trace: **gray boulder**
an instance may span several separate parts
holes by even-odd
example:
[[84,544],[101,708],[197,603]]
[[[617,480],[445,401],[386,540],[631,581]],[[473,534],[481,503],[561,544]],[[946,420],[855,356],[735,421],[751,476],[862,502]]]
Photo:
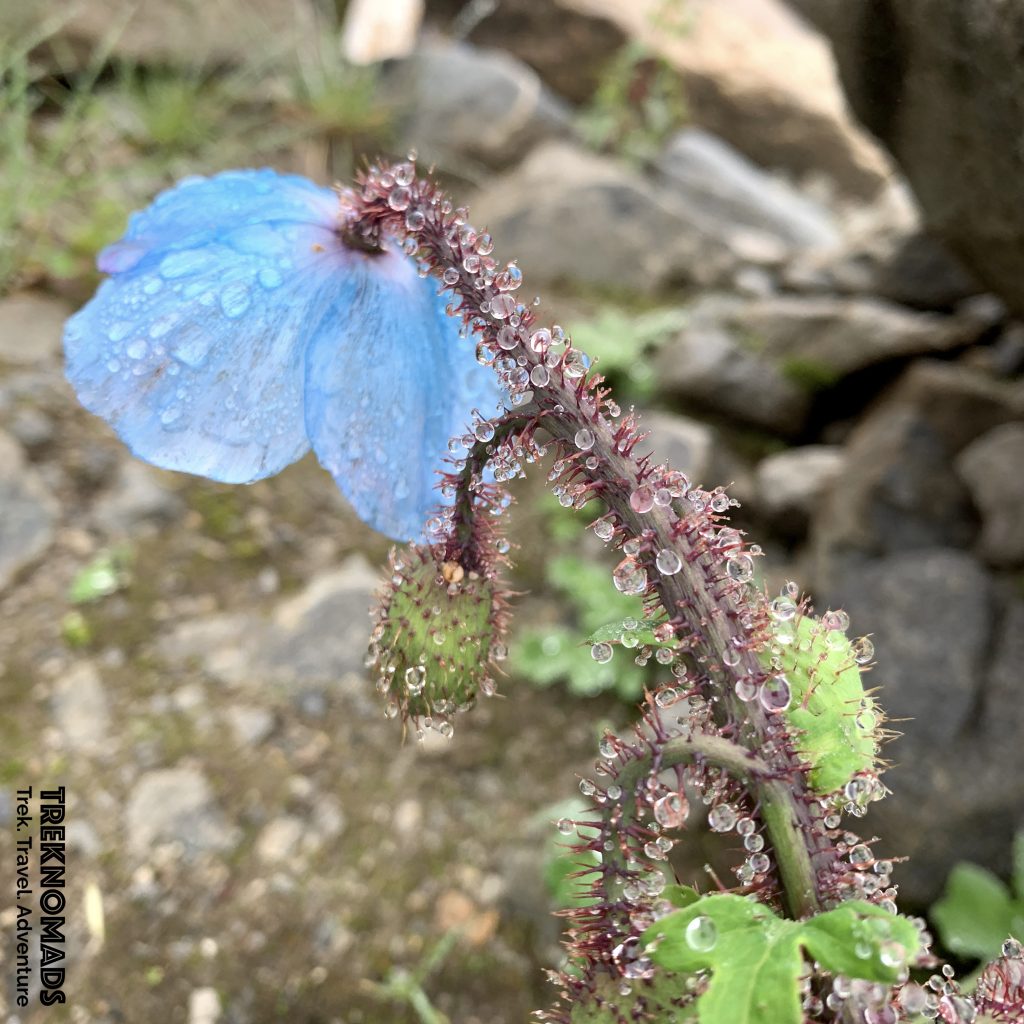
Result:
[[690,307],[688,323],[674,340],[661,348],[656,356],[655,369],[662,389],[698,410],[722,416],[783,434],[793,434],[800,430],[810,406],[811,396],[808,390],[786,374],[778,362],[749,336],[734,327],[745,305],[744,301],[720,295],[710,295],[700,299]]
[[671,283],[688,282],[706,284],[727,279],[740,257],[664,188],[658,188],[628,166],[563,143],[546,143],[534,150],[518,169],[486,186],[472,203],[473,222],[487,225],[501,244],[500,257],[519,260],[529,287],[540,284],[574,283],[622,291],[653,293]]
[[230,849],[236,838],[219,809],[206,777],[196,768],[183,766],[146,772],[136,783],[128,799],[126,811],[128,850],[135,861],[146,861],[156,844],[179,842],[187,859],[206,853]]
[[846,467],[829,492],[812,530],[816,587],[828,589],[845,562],[868,556],[936,546],[967,546],[973,541],[978,526],[969,493],[953,469],[955,457],[970,443],[990,429],[1019,418],[1024,410],[1024,386],[998,381],[962,365],[919,360],[903,376],[858,423],[846,442]]
[[830,488],[843,471],[846,459],[841,447],[826,445],[807,445],[786,450],[766,457],[758,464],[756,472],[756,503],[758,511],[778,530],[788,536],[801,536]]
[[861,832],[884,837],[877,849],[887,855],[908,855],[912,864],[898,874],[903,896],[917,906],[934,900],[956,860],[971,859],[994,866],[1005,861],[1015,818],[1024,800],[1024,760],[1018,734],[1012,742],[1001,742],[996,731],[978,728],[976,718],[985,688],[985,668],[991,644],[994,596],[991,580],[977,561],[965,552],[933,547],[894,554],[846,570],[826,594],[833,606],[843,606],[850,614],[853,632],[873,634],[878,663],[867,682],[880,687],[879,700],[898,735],[882,752],[892,766],[884,777],[893,794],[872,808]]
[[981,553],[992,564],[1002,566],[1020,565],[1024,560],[1024,423],[1007,423],[984,434],[962,451],[956,461],[957,471],[970,490],[970,495],[982,516]]
[[57,502],[36,471],[26,463],[21,446],[12,438],[0,431],[0,591],[6,588],[21,570],[39,558],[52,544],[59,510]]
[[642,415],[641,427],[650,434],[637,449],[639,453],[653,452],[654,463],[667,462],[672,469],[684,472],[692,483],[710,489],[719,485],[728,485],[729,494],[746,503],[752,492],[752,480],[749,466],[730,448],[717,429],[704,422],[676,414],[661,412],[647,412]]
[[703,130],[691,127],[673,136],[658,162],[658,168],[666,183],[684,202],[697,208],[719,225],[723,234],[744,234],[760,235],[787,249],[820,248],[830,249],[840,245],[840,233],[833,217],[825,208],[754,165],[726,142]]
[[361,559],[353,559],[341,567],[315,577],[302,592],[283,601],[269,618],[253,613],[237,613],[183,622],[158,642],[158,652],[169,661],[177,663],[197,661],[206,672],[228,684],[255,687],[268,684],[287,685],[290,689],[327,684],[342,686],[356,674],[361,678],[370,629],[369,609],[378,578]]
[[548,91],[534,71],[506,52],[438,42],[423,46],[407,59],[390,67],[384,85],[399,111],[398,134],[404,147],[415,147],[425,164],[434,163],[446,170],[461,172],[467,159],[495,169],[510,165],[543,140],[565,138],[574,134],[568,105]]
[[978,278],[1018,312],[1024,310],[1024,151],[1018,143],[1024,132],[1024,63],[1020,59],[1020,40],[1024,34],[1023,0],[883,0],[874,4],[844,0],[790,0],[830,38],[846,95],[857,117],[893,154],[915,191],[929,227],[948,244]]
[[779,295],[756,300],[738,308],[732,322],[734,329],[747,333],[763,350],[798,374],[800,370],[836,381],[851,373],[879,363],[957,349],[972,343],[993,323],[985,309],[950,316],[912,311],[877,299]]
[[110,720],[109,706],[100,676],[95,666],[89,662],[83,662],[74,666],[56,682],[52,701],[54,718],[61,734],[64,747],[76,754],[96,754],[101,752],[107,743]]
[[93,517],[97,525],[109,535],[116,536],[135,533],[144,524],[171,523],[183,513],[184,506],[180,498],[163,484],[161,472],[141,463],[133,460],[123,463],[113,487],[98,500],[93,510]]

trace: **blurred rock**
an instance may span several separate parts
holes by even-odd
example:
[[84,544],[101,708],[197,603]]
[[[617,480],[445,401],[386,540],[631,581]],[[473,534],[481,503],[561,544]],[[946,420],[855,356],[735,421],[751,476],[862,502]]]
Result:
[[682,76],[691,120],[722,137],[761,166],[784,168],[797,174],[826,174],[844,193],[864,200],[877,194],[890,172],[888,158],[847,113],[827,42],[779,0],[693,0],[679,7],[675,20],[662,0],[636,0],[630,4],[614,0],[559,0],[559,5],[587,17],[605,18],[667,60]]
[[844,470],[845,456],[841,447],[824,445],[808,445],[791,449],[768,456],[759,463],[756,472],[757,508],[776,529],[789,536],[797,537],[803,534],[809,521],[817,510],[825,494]]
[[[992,582],[978,562],[965,552],[948,549],[926,549],[887,556],[846,572],[828,594],[833,606],[843,606],[851,615],[853,633],[871,632],[879,665],[867,683],[881,686],[879,698],[898,737],[882,753],[893,765],[884,778],[893,795],[873,806],[861,832],[885,837],[878,850],[911,857],[911,864],[898,872],[902,896],[917,907],[935,900],[956,860],[967,859],[997,867],[1007,862],[1011,836],[1024,804],[1024,757],[1015,705],[1006,701],[1019,686],[1017,664],[1009,680],[996,663],[985,693],[985,669],[991,648],[994,613]],[[1004,717],[1004,728],[994,722],[989,696],[1002,693],[997,714]],[[1019,645],[1012,631],[1019,618],[1007,622],[1001,649],[1008,643]],[[977,717],[983,694],[986,711],[980,724]]]
[[656,188],[635,171],[623,164],[563,143],[547,143],[534,150],[519,168],[485,187],[472,204],[475,223],[485,224],[501,242],[502,253],[519,261],[529,286],[566,282],[645,293],[655,292],[671,283],[692,282],[705,284],[724,279],[736,264],[736,256],[664,188]]
[[969,353],[971,364],[998,377],[1013,377],[1024,373],[1024,324],[1014,322],[1007,325],[990,345],[976,348]]
[[[506,50],[540,73],[541,78],[557,93],[574,102],[583,102],[591,98],[603,79],[608,63],[628,40],[625,33],[609,20],[548,0],[505,0],[493,5],[472,5],[463,0],[428,0],[427,16],[444,33],[467,39],[476,44]],[[481,15],[474,17],[474,6]]]
[[52,702],[54,719],[61,733],[63,746],[74,754],[93,754],[101,752],[107,743],[110,720],[107,698],[97,669],[90,662],[83,662],[74,666],[56,682]]
[[189,767],[177,767],[146,772],[136,783],[127,801],[126,818],[128,850],[136,860],[146,860],[155,844],[175,842],[180,843],[186,857],[191,858],[203,853],[221,851],[231,848],[235,838],[216,804],[207,779],[199,770]]
[[55,434],[53,420],[44,412],[36,408],[29,406],[17,411],[10,424],[10,433],[27,450],[32,452],[45,447],[53,440]]
[[[1019,752],[1024,750],[1020,742],[1024,732],[1024,677],[1021,673],[1021,667],[1024,663],[1024,601],[1017,599],[1010,602],[996,632],[993,655],[984,694],[982,721],[983,734],[999,744],[1013,744]],[[1018,774],[1024,777],[1024,763]],[[1018,761],[1024,760],[1024,754],[1018,754]]]
[[424,14],[424,0],[391,0],[387,3],[381,3],[377,0],[351,0],[345,9],[341,37],[341,50],[346,60],[359,64],[379,63],[384,60],[406,56],[415,46]]
[[744,301],[720,295],[709,295],[697,300],[689,309],[689,320],[676,339],[662,347],[657,354],[655,365],[661,388],[698,409],[784,434],[795,434],[801,428],[810,405],[810,395],[807,389],[786,376],[776,361],[767,355],[746,335],[734,329],[733,324],[745,305]]
[[978,698],[984,656],[989,646],[993,603],[992,584],[984,568],[967,552],[945,548],[921,548],[867,561],[840,574],[824,595],[832,607],[842,607],[850,614],[852,632],[872,634],[881,678],[870,683],[882,685],[880,699],[889,719],[914,719],[898,727],[907,734],[901,746],[904,757],[928,750],[932,745],[950,742],[966,728]]
[[220,997],[216,989],[211,987],[205,987],[192,990],[189,997],[188,1024],[215,1024],[221,1018],[221,1004]]
[[970,489],[971,498],[983,517],[980,547],[983,557],[993,565],[1012,566],[1024,563],[1024,423],[1010,423],[996,428],[984,434],[962,451],[956,461],[957,473]]
[[786,268],[783,277],[786,284],[796,291],[864,295],[869,295],[919,310],[951,312],[962,302],[980,291],[980,287],[954,255],[936,238],[915,228],[909,233],[893,232],[885,225],[883,237],[871,236],[848,242],[839,251],[803,253]]
[[926,232],[917,232],[902,239],[872,275],[872,290],[881,297],[911,307],[927,310],[952,310],[959,302],[981,291],[980,287],[958,258],[954,256],[942,242]]
[[510,165],[543,140],[568,138],[574,133],[569,107],[547,90],[532,69],[500,50],[479,50],[467,45],[435,43],[424,46],[388,71],[384,85],[401,113],[397,132],[404,148],[415,147],[424,164],[436,163],[440,168],[460,173],[468,159],[495,169]]
[[733,484],[728,488],[730,494],[745,502],[750,496],[752,483],[749,468],[728,446],[715,428],[698,420],[679,415],[661,412],[647,412],[642,415],[641,427],[651,435],[637,448],[639,452],[653,451],[655,464],[666,460],[671,468],[684,472],[693,484],[711,487],[721,484]]
[[[20,292],[0,299],[0,362],[23,366],[56,362],[61,350],[64,323],[73,310],[62,300],[38,292]],[[2,16],[6,0],[0,0],[0,23],[6,23]]]
[[846,94],[855,114],[892,152],[917,194],[928,225],[986,285],[1018,312],[1024,310],[1024,152],[1016,142],[1024,135],[1024,69],[1017,46],[1024,30],[1024,5],[1017,0],[922,0],[916,3],[850,3],[839,0],[791,0],[830,37]]
[[724,234],[751,232],[764,235],[788,249],[818,248],[833,249],[840,244],[840,234],[832,215],[823,207],[755,166],[725,142],[702,129],[688,128],[672,138],[658,162],[658,168],[679,198],[710,216]]
[[253,60],[254,55],[282,55],[297,49],[302,53],[315,53],[320,30],[311,0],[219,0],[207,3],[179,0],[80,0],[55,20],[45,6],[13,0],[0,0],[0,20],[11,38],[40,38],[36,58],[64,72],[86,67],[93,55],[110,47],[115,55],[142,63],[175,64],[187,68]]
[[642,443],[638,451],[653,451],[655,463],[665,460],[675,469],[684,472],[693,483],[700,483],[710,480],[714,460],[713,451],[716,439],[714,430],[708,425],[697,420],[667,413],[654,412],[644,414],[642,420],[643,429],[650,432],[650,436]]
[[115,536],[134,533],[144,523],[168,523],[180,518],[185,506],[176,494],[163,485],[160,472],[134,459],[121,464],[118,476],[111,489],[96,502],[93,511],[94,522],[108,535]]
[[829,589],[843,562],[862,556],[938,546],[966,546],[972,542],[978,526],[968,492],[953,470],[953,460],[971,441],[994,427],[1020,417],[1024,411],[1024,386],[1001,382],[961,365],[919,360],[903,376],[858,423],[846,443],[846,467],[828,494],[812,531],[817,589]]
[[0,431],[0,591],[6,588],[21,570],[36,560],[48,549],[54,538],[54,529],[59,509],[56,501],[36,471],[26,463],[22,449],[14,439]]
[[363,663],[370,630],[369,607],[379,579],[361,558],[352,558],[341,567],[314,577],[303,591],[281,603],[270,618],[246,613],[206,617],[182,623],[158,642],[158,652],[169,661],[180,663],[196,659],[207,673],[228,683],[257,687],[266,683],[285,684],[297,692],[304,704],[315,700],[318,715],[325,713],[327,697],[315,684],[342,685],[350,676],[363,674]]
[[956,349],[970,344],[993,324],[985,309],[952,316],[912,311],[872,298],[836,298],[780,295],[752,301],[737,308],[729,320],[730,326],[748,335],[756,346],[799,375],[801,370],[833,383],[853,372],[881,362]]
[[307,830],[303,820],[291,815],[276,819],[265,826],[256,843],[256,853],[259,859],[269,864],[279,864],[292,860],[299,851],[303,838]]
[[231,731],[240,745],[249,746],[257,745],[269,736],[274,727],[274,716],[269,710],[258,706],[231,704],[224,713]]

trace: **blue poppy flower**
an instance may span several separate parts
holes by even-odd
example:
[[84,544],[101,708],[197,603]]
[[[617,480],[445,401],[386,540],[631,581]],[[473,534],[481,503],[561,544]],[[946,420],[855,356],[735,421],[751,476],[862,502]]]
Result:
[[449,438],[466,430],[473,410],[494,414],[501,395],[494,372],[476,361],[473,340],[459,336],[460,322],[444,313],[448,299],[437,294],[437,282],[419,277],[414,261],[393,245],[374,253],[344,244],[338,195],[302,178],[265,169],[183,180],[130,219],[126,236],[101,252],[97,266],[109,275],[90,302],[68,321],[64,335],[67,375],[85,408],[107,420],[136,455],[158,466],[226,482],[247,483],[275,474],[312,448],[362,519],[379,531],[402,541],[419,537],[431,509],[442,502],[435,485]]

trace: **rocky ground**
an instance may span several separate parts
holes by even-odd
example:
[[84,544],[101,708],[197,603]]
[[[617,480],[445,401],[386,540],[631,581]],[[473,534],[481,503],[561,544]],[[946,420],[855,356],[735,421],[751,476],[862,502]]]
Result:
[[[1004,871],[1024,800],[1024,710],[1018,666],[1024,656],[1024,488],[1024,327],[923,229],[912,196],[884,154],[847,119],[823,41],[770,0],[733,0],[733,17],[697,16],[686,32],[656,34],[595,0],[542,6],[519,1],[472,25],[457,45],[435,31],[410,58],[389,64],[376,88],[394,107],[390,149],[416,148],[444,174],[567,329],[626,323],[666,309],[679,316],[635,351],[653,383],[642,389],[621,366],[614,374],[625,396],[648,410],[654,449],[706,485],[732,481],[741,525],[763,543],[766,586],[796,577],[822,607],[846,607],[856,632],[874,635],[881,700],[903,735],[889,747],[891,796],[868,820],[887,855],[910,854],[899,881],[911,907],[934,900],[952,863],[966,857]],[[104,427],[79,409],[61,374],[60,325],[91,282],[32,273],[0,300],[0,859],[12,862],[14,786],[62,781],[68,788],[75,957],[68,1020],[133,1022],[153,1016],[190,1023],[420,1021],[395,971],[417,971],[447,934],[462,936],[422,986],[455,1024],[519,1022],[549,999],[541,968],[558,962],[557,932],[542,874],[551,802],[571,795],[602,723],[624,728],[631,709],[606,697],[587,702],[514,679],[457,724],[454,740],[413,741],[385,718],[362,666],[371,596],[387,546],[351,516],[327,477],[310,459],[251,489],[216,486],[137,465]],[[646,37],[685,84],[692,121],[649,139],[651,154],[639,162],[587,136],[588,77],[631,36]],[[536,489],[523,492],[512,531],[523,548],[521,619],[569,618],[544,591],[543,566],[558,544],[543,529]],[[340,149],[318,137],[284,150],[279,164],[327,180]],[[150,26],[122,40],[138,60],[180,59],[188,44]],[[560,52],[527,45],[532,17],[581,47],[571,75]],[[756,22],[761,50],[787,59],[734,59]],[[450,27],[463,4],[431,6],[435,24]],[[11,927],[10,892],[0,893],[0,930]],[[229,31],[221,39],[224,60],[240,59]],[[7,948],[0,952],[0,986],[11,982]],[[697,845],[686,856],[697,868],[710,853]],[[88,18],[73,39],[96,40]]]

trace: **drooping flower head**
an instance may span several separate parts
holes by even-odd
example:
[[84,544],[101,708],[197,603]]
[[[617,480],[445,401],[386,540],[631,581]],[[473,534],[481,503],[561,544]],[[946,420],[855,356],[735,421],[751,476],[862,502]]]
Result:
[[450,436],[463,432],[475,408],[489,416],[501,394],[494,372],[474,360],[474,342],[460,336],[461,321],[447,315],[435,282],[419,276],[415,262],[387,237],[370,245],[351,239],[339,195],[301,178],[264,169],[185,179],[131,218],[125,237],[100,252],[98,268],[109,275],[90,302],[68,321],[64,338],[68,377],[85,408],[109,421],[136,456],[161,467],[234,483],[247,483],[274,475],[312,449],[361,518],[374,528],[401,541],[420,537],[430,511],[443,500],[434,487]]

